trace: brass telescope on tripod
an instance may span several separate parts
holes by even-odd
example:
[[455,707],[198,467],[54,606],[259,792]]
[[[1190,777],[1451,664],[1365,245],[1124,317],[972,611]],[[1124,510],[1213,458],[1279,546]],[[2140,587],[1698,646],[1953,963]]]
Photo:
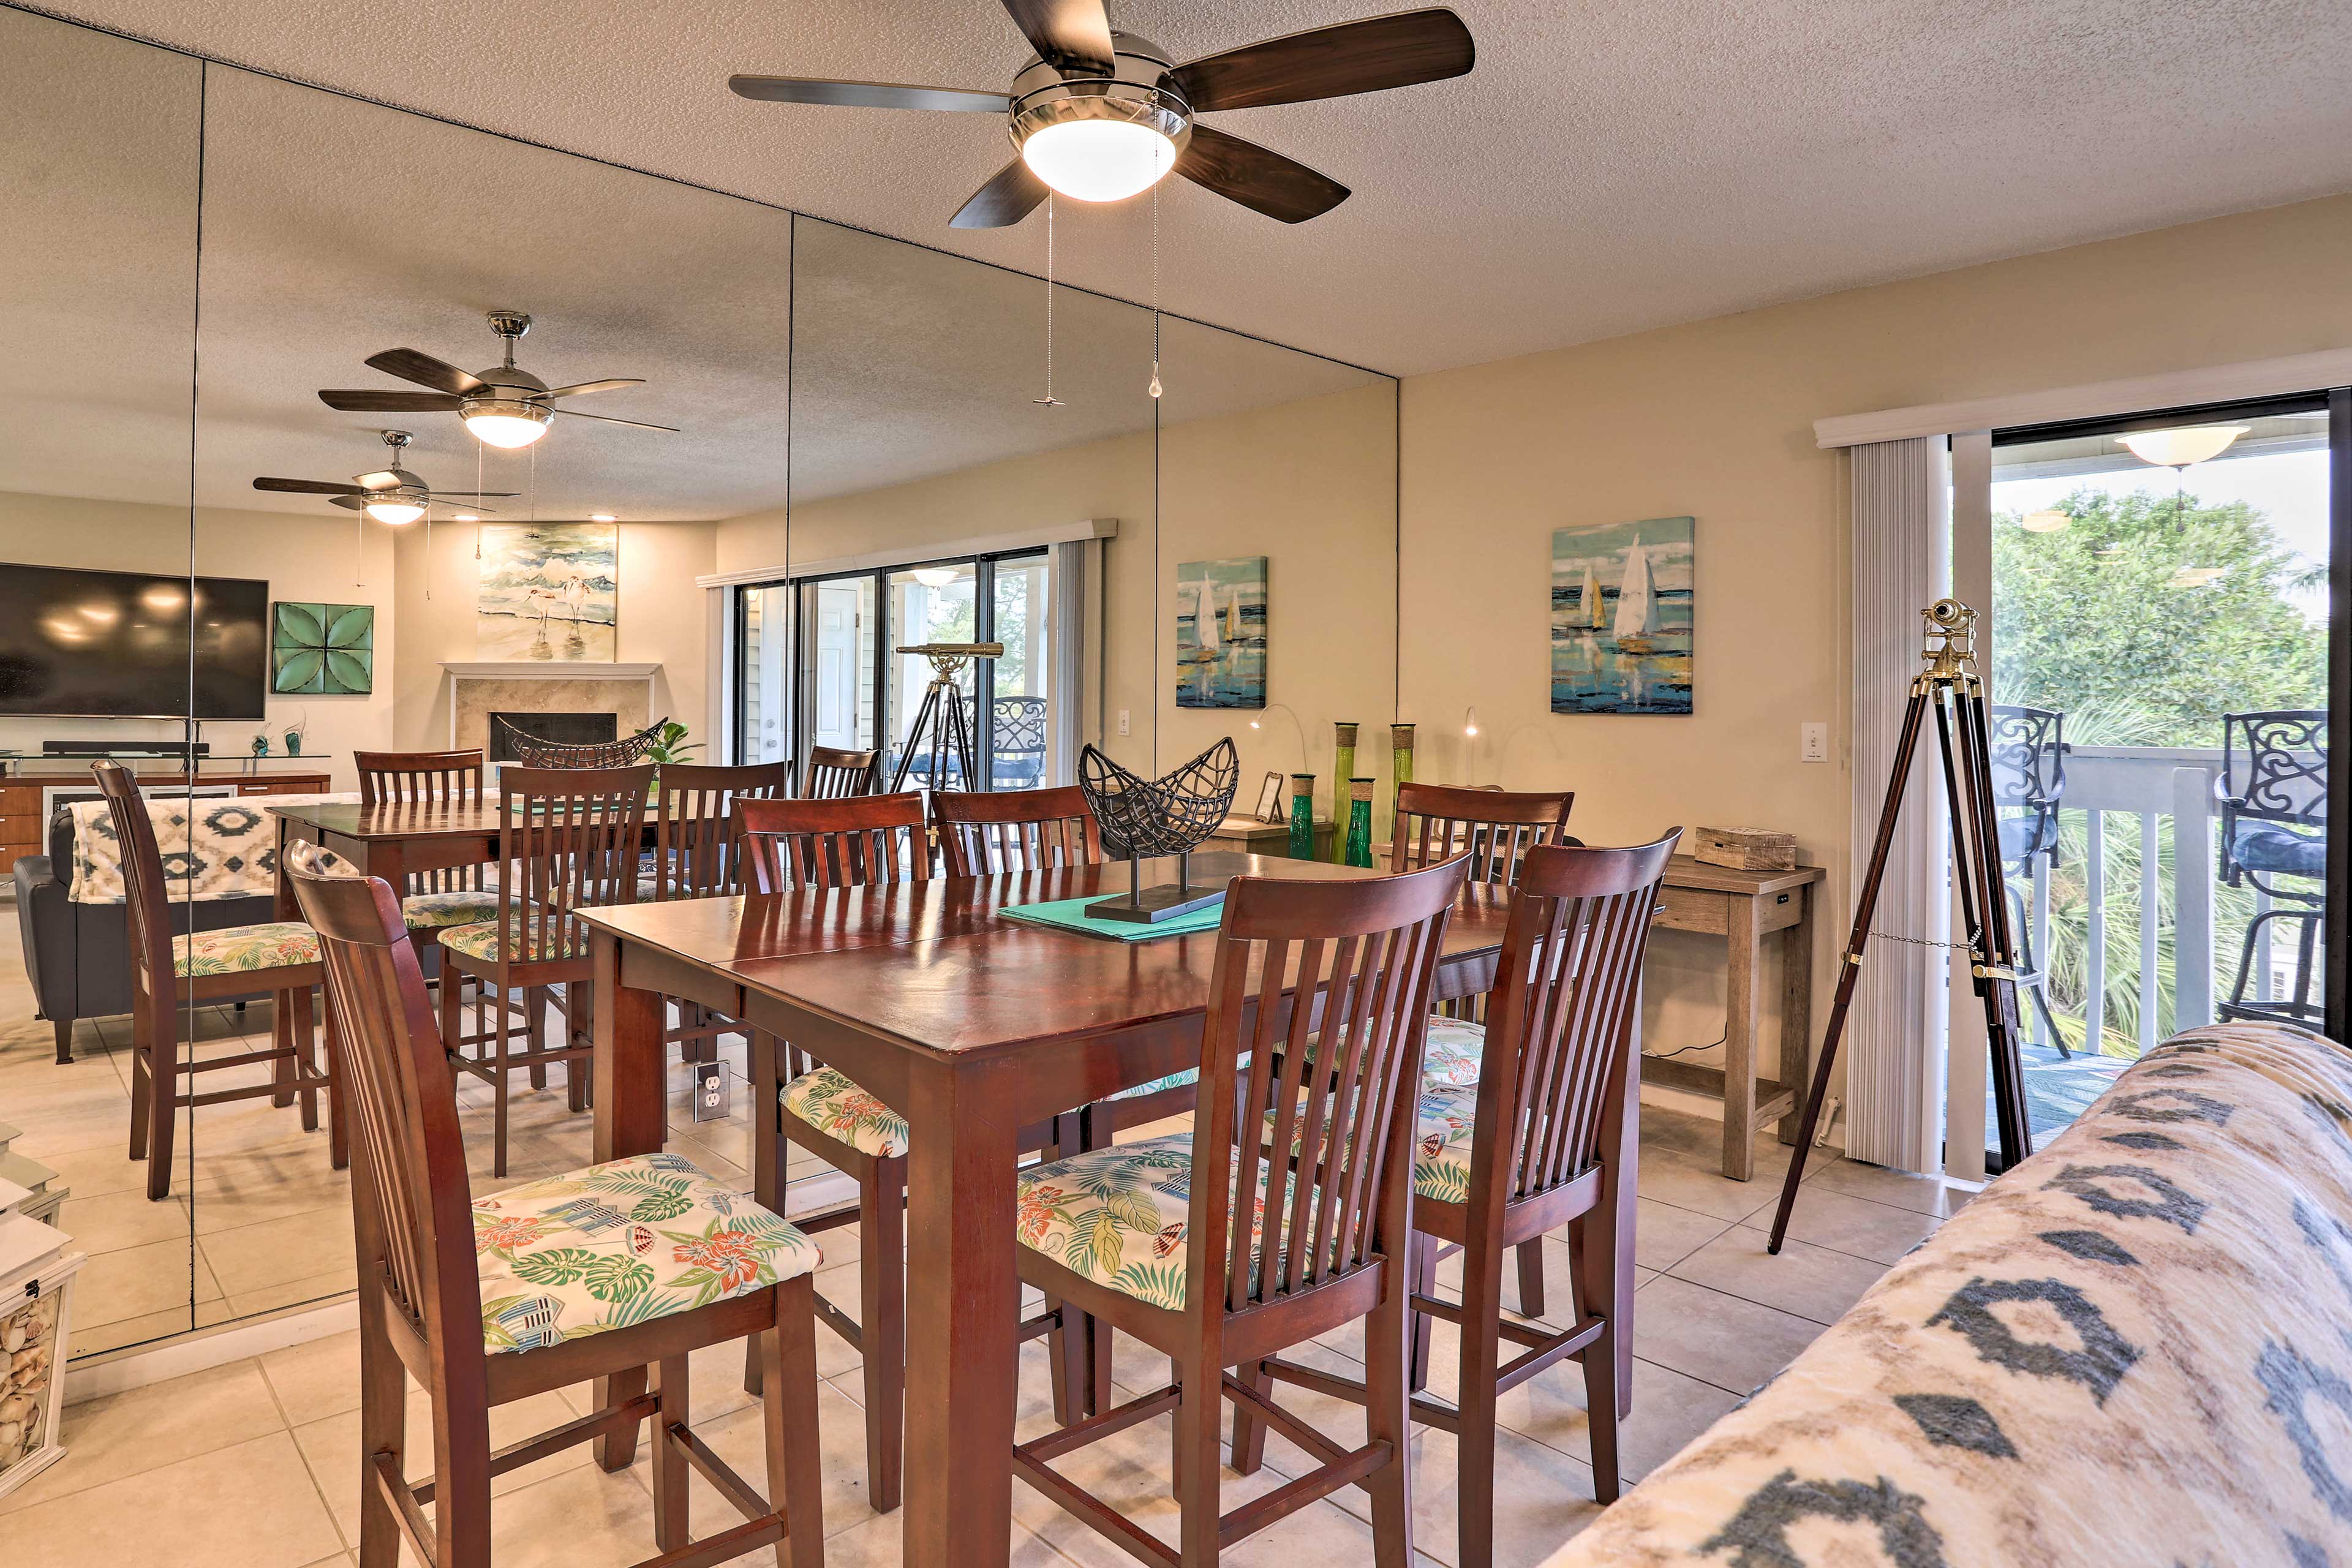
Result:
[[1872,926],[1905,792],[1929,711],[1938,737],[1952,841],[1954,887],[1962,912],[1968,953],[1973,990],[1984,1007],[2001,1166],[2005,1170],[2032,1152],[2021,1060],[2015,941],[2003,892],[1989,746],[1989,720],[1975,653],[1975,610],[1946,597],[1922,611],[1923,669],[1912,681],[1888,784],[1822,1043],[1768,1246],[1773,1255],[1780,1251],[1853,997]]

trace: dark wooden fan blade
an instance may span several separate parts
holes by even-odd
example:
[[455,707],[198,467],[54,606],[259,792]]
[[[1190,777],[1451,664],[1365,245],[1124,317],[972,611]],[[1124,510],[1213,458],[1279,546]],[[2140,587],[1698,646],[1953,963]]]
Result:
[[461,395],[479,390],[484,384],[459,368],[420,351],[404,348],[386,351],[369,357],[364,363],[371,367],[448,395]]
[[436,492],[432,498],[433,501],[457,507],[469,512],[489,515],[497,515],[497,509],[491,509],[475,502],[459,500],[456,501],[449,500],[439,492]]
[[1276,220],[1295,224],[1318,216],[1349,198],[1349,188],[1305,165],[1262,146],[1195,123],[1187,146],[1175,162],[1174,172],[1215,193]]
[[318,394],[325,405],[339,411],[399,413],[457,411],[460,405],[460,398],[447,394],[375,389],[323,389]]
[[756,101],[926,110],[1007,112],[1011,103],[1006,94],[902,84],[745,75],[730,77],[729,88],[739,96]]
[[359,487],[345,483],[332,483],[278,478],[257,478],[252,482],[257,490],[278,492],[337,496],[350,496],[362,493]]
[[435,499],[461,498],[471,498],[503,499],[511,498],[520,492],[432,491]]
[[587,418],[600,422],[621,424],[646,429],[677,434],[677,427],[668,426],[646,422],[617,418],[614,416],[590,415],[565,408],[555,408],[552,412],[572,417]]
[[572,384],[549,390],[545,395],[551,399],[644,384],[644,378],[614,378]]
[[1433,8],[1360,20],[1297,33],[1230,50],[1177,67],[1170,75],[1196,112],[1323,100],[1449,79],[1468,73],[1475,65],[1475,45],[1467,27],[1451,9]]
[[1047,197],[1048,188],[1017,155],[978,190],[951,219],[951,226],[969,229],[1007,226],[1019,223]]
[[1114,49],[1108,18],[1102,0],[1002,0],[1009,15],[1043,59],[1065,74],[1110,75],[1114,68]]

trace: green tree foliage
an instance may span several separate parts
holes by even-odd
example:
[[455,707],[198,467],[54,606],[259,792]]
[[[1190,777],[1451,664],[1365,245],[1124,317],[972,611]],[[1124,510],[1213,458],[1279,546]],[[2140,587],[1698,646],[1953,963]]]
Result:
[[2028,532],[2015,512],[1995,516],[1992,568],[1996,584],[1993,687],[1998,700],[2074,711],[2100,709],[2110,720],[2103,744],[2219,747],[2222,713],[2325,705],[2326,631],[2284,596],[2309,578],[2259,511],[2238,500],[2208,507],[2197,500],[2084,489],[2059,503],[2071,523],[2060,532]]
[[[2326,706],[2326,631],[2285,595],[2325,583],[2286,549],[2262,514],[2240,501],[2208,506],[2195,499],[2083,489],[2058,504],[2070,524],[2057,532],[2027,532],[2017,512],[1996,514],[1993,531],[1995,700],[2057,709],[2065,714],[2065,738],[2073,746],[2221,747],[2223,713]],[[2173,1030],[2175,886],[2169,831],[2157,839],[2156,909],[2140,909],[2144,848],[2137,817],[2110,813],[2103,826],[2105,963],[2101,1052],[2135,1056],[2144,999],[2153,998],[2158,1037]],[[2089,821],[2080,811],[2061,810],[2059,853],[2050,873],[2049,997],[2068,1045],[2081,1050],[2087,1034]],[[2213,915],[2223,963],[2216,981],[2226,987],[2252,905],[2250,892],[2216,886]],[[2143,992],[2138,934],[2143,913],[2152,914],[2159,932],[2155,970]]]

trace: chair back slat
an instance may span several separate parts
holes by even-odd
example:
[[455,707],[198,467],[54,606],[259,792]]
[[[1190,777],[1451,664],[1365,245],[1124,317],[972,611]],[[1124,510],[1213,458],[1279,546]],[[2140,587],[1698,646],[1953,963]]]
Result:
[[126,918],[137,990],[142,995],[163,998],[167,1008],[177,999],[170,902],[166,877],[152,816],[132,774],[117,762],[93,762],[92,773],[108,805],[110,821],[118,839],[125,892]]
[[[485,800],[485,752],[479,749],[426,752],[354,752],[362,807],[479,806]],[[409,872],[404,891],[410,894],[481,889],[485,885],[485,868],[479,863]]]
[[1531,847],[1521,863],[1492,994],[1474,1136],[1481,1159],[1493,1161],[1492,1174],[1473,1174],[1472,1202],[1487,1195],[1516,1203],[1574,1181],[1607,1156],[1612,1108],[1628,1091],[1642,964],[1668,864],[1680,835],[1678,828],[1652,844],[1619,849],[1554,845]]
[[361,1268],[380,1282],[404,1317],[451,1357],[483,1355],[468,1181],[451,1077],[414,949],[406,937],[399,896],[384,879],[330,872],[316,847],[299,842],[289,847],[287,876],[303,917],[318,933],[328,1000],[341,1048],[336,1068],[356,1125],[352,1189]]
[[1509,883],[1528,849],[1567,840],[1566,826],[1574,797],[1573,792],[1503,792],[1408,782],[1398,786],[1391,836],[1391,870],[1400,871],[1433,864],[1462,853],[1471,856],[1468,878],[1473,882]]
[[1382,1258],[1402,1257],[1417,1085],[1434,970],[1466,862],[1461,859],[1377,880],[1300,881],[1240,877],[1229,885],[1211,985],[1191,1184],[1187,1300],[1236,1312],[1315,1290]]
[[819,745],[811,747],[803,797],[810,799],[836,799],[872,795],[878,791],[879,750],[848,750]]
[[655,770],[650,763],[627,767],[592,769],[502,767],[501,774],[499,952],[543,957],[586,952],[586,934],[575,913],[581,908],[630,903],[635,900],[645,813]]
[[932,814],[948,875],[960,878],[1100,863],[1105,858],[1099,830],[1081,788],[1072,785],[1055,788],[993,793],[934,790],[930,795]]
[[744,882],[751,892],[763,894],[927,879],[933,874],[922,795],[908,793],[824,799],[744,799],[736,807]]
[[740,766],[669,764],[662,768],[658,778],[655,896],[657,900],[716,896],[741,891],[742,882],[735,838],[734,805],[739,800],[789,796],[792,784],[791,764],[785,761]]

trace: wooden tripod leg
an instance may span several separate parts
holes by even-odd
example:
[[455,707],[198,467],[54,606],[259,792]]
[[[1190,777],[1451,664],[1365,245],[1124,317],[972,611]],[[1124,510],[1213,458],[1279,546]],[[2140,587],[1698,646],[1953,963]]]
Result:
[[[1959,768],[1977,871],[1976,882],[1982,902],[1970,920],[1982,925],[1981,962],[1998,973],[1980,977],[1977,989],[1985,1007],[1992,1082],[2004,1169],[2011,1167],[2033,1152],[2019,1043],[2022,1033],[2014,977],[2019,956],[2001,883],[1989,744],[1990,726],[1979,685],[1957,693],[1958,726],[1961,748]],[[1957,851],[1960,813],[1954,811]]]
[[1777,1256],[1783,1243],[1850,1008],[1872,922],[1930,692],[1925,681],[1915,681],[1902,723],[1888,785],[1835,992],[1831,1013],[1769,1238],[1768,1251]]

